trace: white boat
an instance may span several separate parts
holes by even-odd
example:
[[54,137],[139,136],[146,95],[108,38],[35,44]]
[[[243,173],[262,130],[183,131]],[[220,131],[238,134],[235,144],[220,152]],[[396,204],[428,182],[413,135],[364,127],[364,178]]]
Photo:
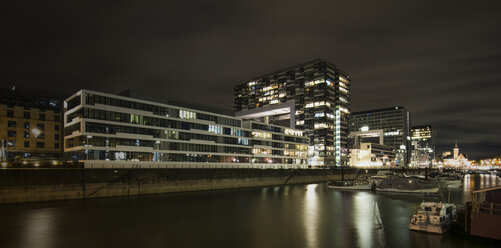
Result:
[[410,222],[409,229],[412,230],[441,234],[446,232],[451,229],[452,221],[456,214],[456,206],[453,204],[437,202],[422,202],[419,207],[417,214],[413,215]]
[[462,186],[464,184],[460,181],[462,180],[447,180],[446,183],[446,187],[449,189],[454,188],[458,188]]
[[351,180],[349,181],[333,181],[329,182],[328,187],[329,188],[333,189],[346,190],[371,190],[371,184],[365,181],[359,181]]

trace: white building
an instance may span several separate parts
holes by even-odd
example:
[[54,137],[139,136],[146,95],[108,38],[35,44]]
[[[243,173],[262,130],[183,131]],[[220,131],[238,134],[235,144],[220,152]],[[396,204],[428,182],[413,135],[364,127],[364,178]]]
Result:
[[64,128],[64,151],[67,158],[83,161],[86,168],[107,168],[111,167],[126,168],[306,168],[308,139],[301,130],[254,122],[245,123],[242,119],[232,116],[194,108],[190,105],[182,106],[178,102],[174,105],[157,97],[145,97],[137,98],[130,90],[126,96],[109,94],[87,90],[80,90],[65,101]]
[[390,166],[394,163],[395,159],[395,152],[393,151],[393,147],[380,144],[370,143],[360,143],[359,148],[351,149],[350,156],[350,166],[357,167],[362,167],[385,166]]

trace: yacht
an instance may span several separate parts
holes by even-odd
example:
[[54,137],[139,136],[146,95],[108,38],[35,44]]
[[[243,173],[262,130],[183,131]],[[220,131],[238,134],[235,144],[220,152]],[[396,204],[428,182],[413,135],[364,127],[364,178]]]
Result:
[[422,202],[419,207],[418,212],[412,216],[409,226],[409,230],[413,230],[441,234],[446,232],[450,230],[452,225],[452,221],[456,214],[456,207],[454,204],[437,202]]

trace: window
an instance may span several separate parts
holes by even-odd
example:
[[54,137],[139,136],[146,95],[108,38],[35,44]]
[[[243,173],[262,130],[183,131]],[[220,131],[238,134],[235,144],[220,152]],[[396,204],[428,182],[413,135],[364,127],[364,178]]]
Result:
[[58,149],[59,147],[59,143],[55,143],[54,146],[55,149]]
[[55,134],[54,137],[55,140],[59,140],[59,134]]
[[196,113],[191,111],[183,110],[179,110],[179,117],[182,119],[196,119]]
[[8,130],[8,137],[16,137],[16,131],[10,130]]
[[42,123],[37,123],[37,128],[41,130],[45,130],[45,125]]
[[43,142],[37,142],[36,145],[37,148],[45,148],[45,143]]
[[55,125],[54,128],[55,131],[58,131],[59,129],[59,125]]
[[46,115],[41,113],[39,115],[39,119],[42,120],[46,120]]
[[8,140],[7,142],[7,146],[10,147],[16,147],[16,141],[14,141]]
[[24,118],[29,119],[30,117],[30,112],[24,112]]
[[31,137],[30,136],[30,132],[26,132],[25,130],[24,135],[24,137],[27,138]]
[[14,117],[14,112],[11,110],[7,110],[7,117]]
[[24,142],[24,147],[27,148],[29,147],[29,142],[27,141]]
[[30,123],[28,122],[24,122],[24,127],[25,129],[29,129],[30,127]]
[[8,121],[8,127],[16,127],[16,121]]
[[45,137],[45,134],[44,133],[40,133],[37,137],[37,138],[42,139],[46,138]]
[[58,114],[54,114],[54,121],[60,121],[60,116]]

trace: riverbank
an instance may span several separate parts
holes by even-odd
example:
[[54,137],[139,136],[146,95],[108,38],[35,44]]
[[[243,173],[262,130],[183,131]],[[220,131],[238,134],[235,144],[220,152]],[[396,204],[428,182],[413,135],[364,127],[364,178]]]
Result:
[[0,204],[60,200],[129,196],[175,192],[227,189],[310,183],[319,183],[331,180],[352,179],[361,173],[365,175],[377,174],[376,170],[360,170],[349,168],[339,169],[209,169],[78,169],[12,169],[0,170]]

